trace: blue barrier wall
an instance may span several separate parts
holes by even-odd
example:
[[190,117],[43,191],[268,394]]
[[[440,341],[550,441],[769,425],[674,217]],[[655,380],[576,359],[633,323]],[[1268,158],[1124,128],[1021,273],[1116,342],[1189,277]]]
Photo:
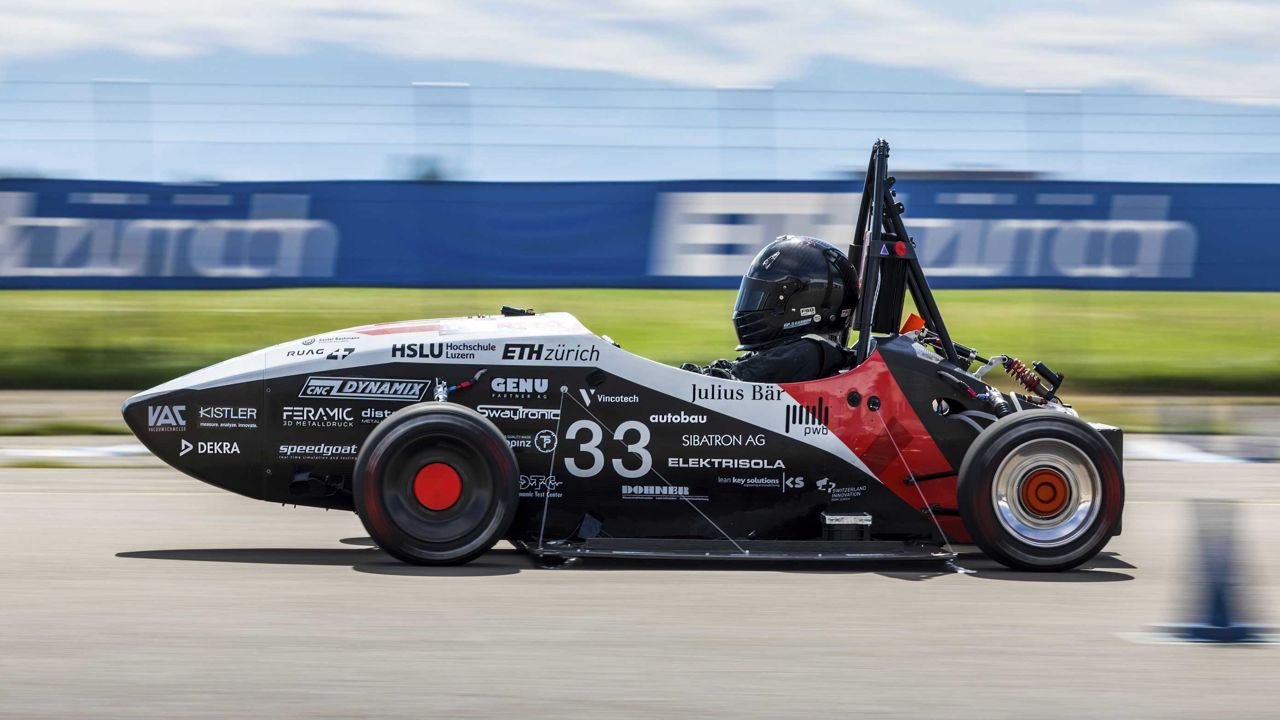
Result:
[[[51,180],[2,180],[0,184],[0,288],[218,288],[311,285],[361,285],[439,287],[605,286],[610,287],[736,287],[737,277],[760,246],[782,233],[815,235],[841,245],[850,239],[858,195],[848,182],[791,182],[479,183],[345,182],[229,183],[187,185]],[[1026,287],[1193,290],[1280,290],[1280,257],[1275,228],[1280,227],[1280,186],[1016,181],[930,181],[901,181],[908,222],[934,286],[946,288]]]

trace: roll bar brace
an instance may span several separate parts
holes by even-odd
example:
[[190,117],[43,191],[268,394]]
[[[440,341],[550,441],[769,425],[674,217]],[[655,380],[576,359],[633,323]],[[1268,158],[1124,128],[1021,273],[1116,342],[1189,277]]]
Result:
[[850,331],[856,334],[856,360],[860,363],[868,358],[873,333],[897,333],[901,323],[906,292],[910,292],[917,312],[924,321],[926,328],[937,336],[943,354],[951,363],[964,367],[939,311],[919,261],[914,241],[907,233],[902,220],[904,206],[896,200],[896,194],[892,189],[895,179],[888,175],[889,143],[880,138],[873,146],[863,188],[854,237],[848,253],[860,290],[860,301],[845,333],[846,345]]

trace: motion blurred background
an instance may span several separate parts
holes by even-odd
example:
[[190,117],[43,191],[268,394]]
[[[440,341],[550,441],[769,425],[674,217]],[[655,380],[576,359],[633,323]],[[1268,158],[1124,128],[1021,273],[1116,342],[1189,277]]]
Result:
[[[9,350],[0,357],[0,386],[12,389],[137,389],[250,349],[337,327],[401,318],[494,312],[502,304],[570,311],[630,349],[666,362],[705,361],[734,352],[728,315],[738,276],[758,247],[784,231],[848,242],[867,151],[878,136],[889,138],[907,216],[955,336],[983,350],[1046,360],[1068,375],[1067,395],[1101,417],[1140,431],[1274,435],[1280,352],[1272,331],[1279,316],[1280,80],[1273,34],[1280,6],[1250,2],[896,3],[818,0],[802,7],[743,1],[578,3],[228,0],[178,10],[165,1],[0,3],[0,324]],[[60,413],[13,401],[2,420],[4,432],[124,432],[113,411]]]

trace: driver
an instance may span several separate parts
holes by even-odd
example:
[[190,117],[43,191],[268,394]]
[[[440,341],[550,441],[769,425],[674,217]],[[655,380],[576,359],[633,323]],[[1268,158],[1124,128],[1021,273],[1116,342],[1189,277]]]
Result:
[[833,375],[851,364],[852,356],[840,340],[857,300],[857,290],[851,263],[837,248],[820,239],[800,236],[781,236],[762,250],[754,259],[743,278],[732,318],[739,342],[737,349],[750,351],[734,361],[720,359],[705,367],[690,363],[682,364],[682,369],[722,378],[753,382],[780,383],[809,381]]

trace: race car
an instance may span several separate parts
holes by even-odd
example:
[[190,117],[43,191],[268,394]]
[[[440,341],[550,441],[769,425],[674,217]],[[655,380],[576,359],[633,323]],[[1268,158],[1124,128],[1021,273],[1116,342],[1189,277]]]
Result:
[[[951,339],[921,268],[887,172],[888,143],[874,145],[849,256],[861,295],[842,336],[853,360],[831,377],[798,383],[755,383],[693,373],[636,356],[564,313],[505,308],[497,315],[374,324],[302,338],[228,360],[135,395],[123,405],[126,424],[151,451],[176,469],[212,485],[263,501],[355,511],[380,549],[405,562],[430,565],[468,563],[505,538],[549,564],[584,557],[810,560],[900,559],[949,560],[957,543],[972,543],[1007,567],[1043,571],[1065,570],[1087,562],[1120,530],[1124,498],[1121,430],[1084,421],[1058,396],[1064,377],[1047,366],[1002,355],[985,356]],[[1022,392],[1000,391],[984,378],[995,369],[1009,374]],[[908,293],[916,311],[903,318]]]

